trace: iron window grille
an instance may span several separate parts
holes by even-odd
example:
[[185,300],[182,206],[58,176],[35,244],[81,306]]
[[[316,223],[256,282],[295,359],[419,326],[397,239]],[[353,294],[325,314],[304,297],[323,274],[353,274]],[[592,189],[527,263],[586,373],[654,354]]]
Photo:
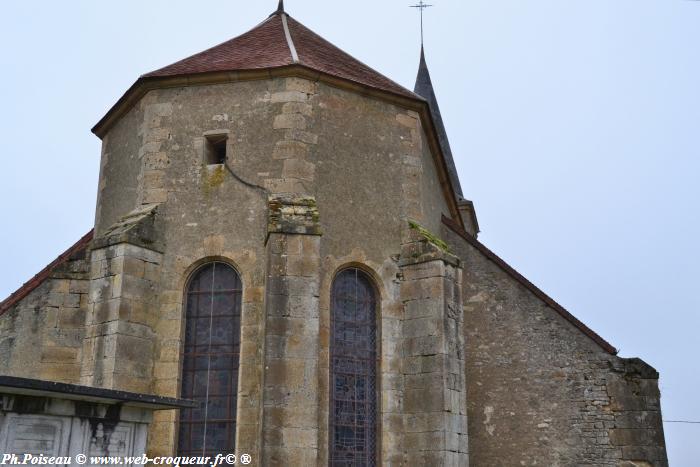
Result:
[[239,365],[242,285],[238,274],[233,268],[223,262],[213,262],[200,267],[194,274],[188,284],[186,296],[186,314],[185,335],[182,358],[182,398],[200,402],[200,408],[182,409],[180,415],[178,446],[179,456],[210,456],[235,452],[236,411]]
[[358,268],[345,269],[337,275],[332,286],[330,361],[329,465],[333,467],[365,467],[376,466],[377,436],[377,353],[376,294],[371,279]]

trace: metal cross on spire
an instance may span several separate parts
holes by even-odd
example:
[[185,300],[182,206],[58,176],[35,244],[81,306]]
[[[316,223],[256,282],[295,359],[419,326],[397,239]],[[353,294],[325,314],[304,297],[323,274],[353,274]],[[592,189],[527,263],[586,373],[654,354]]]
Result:
[[418,4],[414,5],[411,5],[410,7],[419,9],[420,13],[421,25],[421,44],[422,46],[424,41],[423,38],[424,35],[423,30],[423,14],[424,10],[428,8],[434,6],[431,4],[427,4],[422,1],[424,0],[420,0]]

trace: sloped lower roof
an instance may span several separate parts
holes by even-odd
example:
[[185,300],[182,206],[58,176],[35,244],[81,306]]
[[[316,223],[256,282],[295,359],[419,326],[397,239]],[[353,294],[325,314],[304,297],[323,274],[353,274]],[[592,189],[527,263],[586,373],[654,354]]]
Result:
[[52,272],[65,263],[72,257],[87,248],[93,238],[94,230],[90,231],[53,261],[2,302],[0,302],[0,316],[28,295],[45,281],[50,276]]
[[465,240],[501,269],[522,285],[571,324],[585,334],[607,352],[613,355],[617,355],[617,349],[594,331],[579,320],[562,306],[544,292],[523,276],[516,270],[474,237],[470,235],[458,224],[453,220],[443,216],[442,219],[443,224]]
[[199,403],[191,400],[179,399],[148,394],[130,392],[97,387],[78,385],[52,381],[24,378],[4,375],[0,375],[0,391],[4,394],[13,394],[26,396],[43,397],[103,404],[121,404],[125,406],[140,407],[156,410],[164,410],[182,408],[199,408]]
[[378,89],[413,98],[420,98],[410,91],[344,52],[282,11],[277,11],[259,25],[242,35],[160,69],[143,75],[142,78],[159,78],[215,72],[267,69],[293,65],[299,65],[337,77]]

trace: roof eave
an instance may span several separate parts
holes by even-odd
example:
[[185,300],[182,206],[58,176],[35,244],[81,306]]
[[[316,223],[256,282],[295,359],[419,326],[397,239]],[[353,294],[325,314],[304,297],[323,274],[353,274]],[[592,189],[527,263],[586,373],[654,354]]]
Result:
[[355,91],[361,94],[367,94],[405,106],[411,101],[426,102],[422,97],[411,92],[411,97],[329,74],[315,70],[301,64],[292,64],[278,67],[229,71],[218,71],[201,73],[166,76],[141,76],[120,98],[94,126],[91,131],[101,139],[118,119],[129,110],[150,90],[184,86],[216,84],[231,82],[258,80],[279,77],[301,77],[324,82]]

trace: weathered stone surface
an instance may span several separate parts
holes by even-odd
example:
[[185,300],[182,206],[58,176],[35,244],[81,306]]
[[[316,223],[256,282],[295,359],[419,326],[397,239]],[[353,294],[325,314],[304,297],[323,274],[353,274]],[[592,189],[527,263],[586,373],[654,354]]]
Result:
[[283,177],[288,178],[294,178],[309,181],[313,181],[315,172],[315,164],[314,164],[297,159],[285,159],[283,167]]
[[273,195],[268,200],[269,211],[268,230],[268,235],[272,233],[286,233],[306,235],[321,235],[321,230],[318,209],[314,198],[307,196]]
[[311,95],[316,93],[316,84],[312,81],[300,78],[293,77],[285,79],[285,86],[288,91],[297,91]]
[[89,278],[89,265],[86,248],[75,253],[62,265],[51,272],[51,276],[0,317],[0,374],[31,378],[37,378],[69,383],[79,383],[80,377],[81,353],[82,340],[85,333],[85,323]]
[[297,141],[280,141],[276,143],[273,154],[274,159],[288,159],[292,158],[297,159],[305,159],[309,154],[309,146],[305,143]]
[[466,372],[473,377],[467,379],[470,462],[474,465],[499,465],[504,457],[526,465],[535,462],[548,465],[667,465],[658,398],[658,373],[639,360],[629,361],[611,355],[524,288],[473,247],[444,229],[441,233],[465,265],[463,282],[466,347]]
[[[90,257],[72,261],[66,269],[33,292],[0,320],[0,372],[27,375],[177,396],[180,390],[181,347],[185,328],[184,291],[192,272],[207,261],[225,261],[239,272],[243,286],[236,451],[250,453],[257,465],[328,465],[330,294],[333,278],[341,269],[356,266],[370,272],[378,293],[378,367],[381,434],[377,448],[382,465],[466,465],[467,451],[472,465],[665,465],[656,371],[638,361],[627,361],[608,355],[470,245],[442,230],[441,215],[451,216],[420,114],[382,101],[304,78],[276,78],[151,90],[113,125],[103,141],[96,221],[96,241]],[[157,414],[149,432],[148,455],[173,455],[177,448],[177,415]],[[205,135],[227,133],[227,166],[207,167],[203,158]],[[407,218],[421,228],[406,229]]]
[[[163,233],[157,224],[157,204],[150,204],[138,208],[128,213],[116,223],[108,228],[103,234],[95,239],[93,248],[100,249],[121,244],[130,244],[136,247],[144,247],[148,250],[156,251],[163,249]],[[109,249],[93,258],[93,262],[103,258],[108,259],[115,256],[125,256],[121,250],[127,247],[123,247]],[[149,256],[151,253],[138,252]],[[166,194],[163,202],[168,199]],[[137,255],[137,259],[142,257]]]
[[317,144],[319,139],[318,135],[297,128],[293,128],[286,131],[285,137],[287,140],[296,141],[304,143],[313,145]]
[[401,349],[404,384],[401,412],[405,416],[404,430],[406,458],[411,465],[434,461],[443,466],[448,460],[453,465],[467,465],[469,457],[467,449],[467,413],[466,408],[467,390],[464,363],[464,340],[461,313],[451,312],[461,307],[461,271],[458,260],[448,252],[446,244],[412,222],[403,228],[413,231],[405,233],[399,263],[402,272],[401,297],[405,311],[402,327],[402,342]]
[[[267,316],[265,346],[265,379],[263,421],[264,425],[262,456],[272,465],[279,465],[284,458],[287,462],[302,453],[310,465],[315,465],[318,454],[318,417],[319,313],[318,290],[320,267],[320,237],[314,232],[310,236],[283,232],[272,232],[268,240],[268,259]],[[307,206],[298,206],[303,210]]]
[[290,102],[305,102],[309,99],[307,93],[294,90],[292,91],[288,91],[273,93],[271,97],[271,103]]
[[273,129],[292,129],[305,130],[307,126],[306,120],[303,115],[294,113],[285,113],[275,117],[273,124]]
[[[99,267],[92,267],[89,295],[90,299],[86,322],[88,326],[82,348],[83,358],[81,370],[81,383],[88,385],[137,392],[148,392],[152,384],[154,355],[154,327],[157,321],[152,312],[157,294],[157,273],[162,262],[162,255],[137,245],[122,242],[135,238],[139,244],[155,243],[148,238],[144,240],[145,235],[159,236],[153,230],[152,218],[154,209],[142,210],[107,232],[106,236],[95,240],[95,245],[101,247],[93,251],[93,263],[99,263]],[[146,278],[146,265],[150,265],[148,278]]]
[[285,114],[292,114],[297,113],[306,116],[312,116],[313,108],[310,104],[302,102],[289,102],[284,104],[281,111]]

